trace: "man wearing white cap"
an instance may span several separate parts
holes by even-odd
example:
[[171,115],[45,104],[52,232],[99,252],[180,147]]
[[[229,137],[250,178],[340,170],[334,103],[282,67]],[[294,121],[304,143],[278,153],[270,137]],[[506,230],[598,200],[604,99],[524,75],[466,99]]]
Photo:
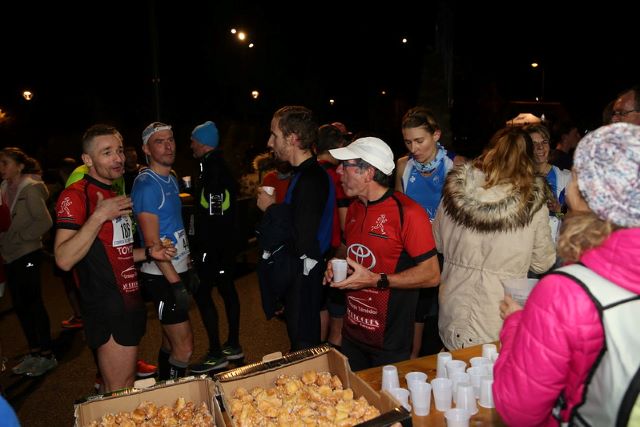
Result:
[[333,273],[330,263],[325,274],[325,282],[336,288],[347,291],[347,313],[344,320],[342,352],[348,357],[352,370],[358,370],[408,359],[410,355],[413,326],[419,288],[436,286],[441,278],[429,218],[422,207],[405,195],[390,188],[388,182],[395,165],[392,151],[386,143],[378,138],[368,137],[358,139],[346,147],[330,150],[331,155],[342,162],[337,168],[345,194],[356,199],[349,207],[345,227],[345,242],[339,250],[338,255],[346,256],[351,273],[344,281],[332,283]]

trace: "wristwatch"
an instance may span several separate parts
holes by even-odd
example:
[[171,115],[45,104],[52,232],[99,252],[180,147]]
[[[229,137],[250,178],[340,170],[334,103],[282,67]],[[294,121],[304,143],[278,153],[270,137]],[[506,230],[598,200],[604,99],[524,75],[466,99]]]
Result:
[[145,260],[146,262],[150,262],[154,261],[153,257],[151,255],[151,247],[147,246],[146,248],[145,246]]
[[386,274],[384,273],[380,273],[380,278],[377,283],[377,286],[375,286],[379,289],[387,289],[389,286],[389,282]]

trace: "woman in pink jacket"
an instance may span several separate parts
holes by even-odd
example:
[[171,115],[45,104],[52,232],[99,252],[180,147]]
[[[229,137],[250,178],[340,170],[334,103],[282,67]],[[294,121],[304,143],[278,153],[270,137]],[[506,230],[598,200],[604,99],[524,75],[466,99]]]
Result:
[[[613,421],[630,413],[614,399],[626,385],[612,379],[611,372],[620,372],[620,360],[612,359],[603,381],[596,381],[592,371],[603,366],[602,360],[619,350],[624,356],[639,359],[638,339],[623,340],[623,346],[610,342],[612,335],[605,336],[600,312],[584,288],[572,279],[555,272],[542,278],[529,297],[524,310],[507,295],[500,308],[504,323],[500,336],[502,348],[494,369],[493,392],[497,411],[507,425],[521,426],[556,425],[568,421],[572,424],[580,419],[579,425],[613,425],[614,421],[585,423],[582,414],[589,406],[594,392],[598,392],[602,403],[594,412],[597,418],[609,410]],[[601,128],[585,136],[576,149],[572,179],[567,188],[567,199],[571,212],[564,221],[558,244],[558,255],[568,262],[578,262],[631,295],[630,300],[637,305],[640,286],[640,127],[623,122]],[[640,324],[640,310],[634,310],[632,315],[624,319],[620,328],[612,329],[617,332]],[[627,336],[638,336],[636,329]],[[639,416],[637,412],[631,412],[631,418]]]

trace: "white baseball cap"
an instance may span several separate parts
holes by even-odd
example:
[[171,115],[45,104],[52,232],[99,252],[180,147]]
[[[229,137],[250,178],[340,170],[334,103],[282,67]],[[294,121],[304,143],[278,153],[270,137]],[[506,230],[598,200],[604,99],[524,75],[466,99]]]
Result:
[[362,159],[376,168],[388,176],[391,175],[395,167],[393,152],[387,144],[379,138],[371,137],[365,137],[356,140],[345,147],[329,150],[330,154],[336,159],[341,160]]

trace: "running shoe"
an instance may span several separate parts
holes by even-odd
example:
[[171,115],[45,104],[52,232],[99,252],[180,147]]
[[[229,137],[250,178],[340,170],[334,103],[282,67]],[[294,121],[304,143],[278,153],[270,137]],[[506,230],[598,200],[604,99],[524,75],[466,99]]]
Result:
[[15,374],[24,374],[31,370],[35,365],[38,361],[39,357],[30,354],[25,356],[20,363],[12,368],[12,372]]
[[36,359],[38,359],[34,366],[28,371],[25,374],[30,377],[36,377],[40,376],[44,374],[50,370],[56,367],[58,363],[54,355],[49,356],[51,357],[45,357],[41,356]]
[[63,320],[61,323],[61,327],[65,329],[81,329],[85,326],[84,325],[83,319],[74,315],[72,315],[69,319]]
[[204,357],[202,361],[198,364],[192,365],[190,368],[191,373],[197,373],[195,374],[206,373],[215,370],[221,369],[228,366],[229,362],[225,356],[221,354],[215,355],[208,355]]
[[155,374],[157,370],[157,366],[147,363],[144,360],[141,359],[137,360],[137,376],[143,378],[151,376]]
[[244,356],[244,354],[241,346],[232,346],[227,344],[223,347],[222,351],[222,355],[226,357],[227,360],[233,360],[242,359]]

